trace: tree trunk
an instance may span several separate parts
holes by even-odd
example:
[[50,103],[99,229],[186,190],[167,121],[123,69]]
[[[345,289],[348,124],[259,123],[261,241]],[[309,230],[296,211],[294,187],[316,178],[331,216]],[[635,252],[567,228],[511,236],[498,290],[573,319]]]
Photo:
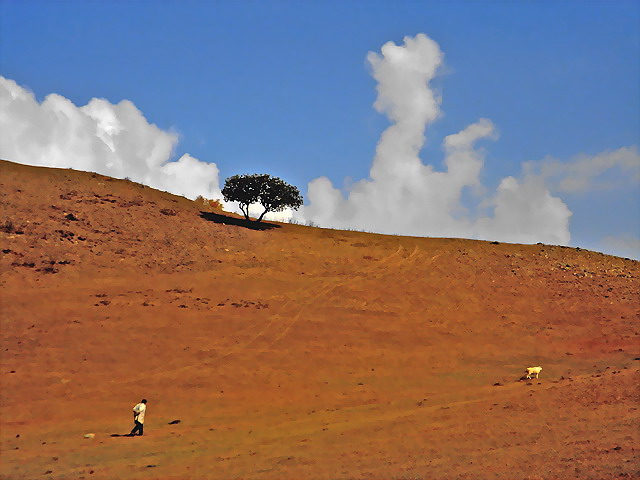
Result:
[[242,204],[239,205],[239,206],[247,221],[250,221],[249,214],[249,205],[246,206],[246,207]]
[[269,210],[270,209],[265,209],[264,211],[259,217],[256,221],[256,222],[260,222],[264,216]]

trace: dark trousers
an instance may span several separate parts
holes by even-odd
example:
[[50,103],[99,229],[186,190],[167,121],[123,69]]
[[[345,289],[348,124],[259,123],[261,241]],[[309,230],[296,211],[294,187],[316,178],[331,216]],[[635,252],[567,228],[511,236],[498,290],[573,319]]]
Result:
[[136,432],[139,432],[139,435],[142,436],[143,434],[143,424],[135,420],[135,425],[130,434],[132,435],[136,435]]

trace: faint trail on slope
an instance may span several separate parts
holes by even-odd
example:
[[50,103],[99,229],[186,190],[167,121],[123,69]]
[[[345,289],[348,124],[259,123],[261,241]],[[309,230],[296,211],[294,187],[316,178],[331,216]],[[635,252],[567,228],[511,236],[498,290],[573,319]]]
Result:
[[[262,329],[250,339],[241,345],[232,347],[232,350],[235,351],[241,348],[248,346],[259,337],[265,333],[278,319],[286,319],[285,312],[289,305],[296,302],[298,297],[303,295],[307,292],[307,288],[301,288],[292,295],[282,304],[278,310],[270,316],[268,321]],[[398,246],[397,250],[386,257],[377,264],[373,267],[377,269],[381,266],[400,254],[403,250],[402,246]],[[242,334],[251,330],[257,325],[257,321],[249,327],[242,330],[239,334]],[[214,348],[223,343],[221,342],[217,342],[211,346]],[[293,311],[297,310],[295,305]],[[332,282],[335,286],[339,285]]]
[[[285,337],[290,330],[298,321],[300,317],[304,311],[305,307],[312,303],[311,301],[306,301],[295,315],[290,323],[286,327],[281,334],[276,337],[266,348],[270,347]],[[416,245],[413,251],[408,257],[402,259],[397,265],[403,265],[416,258],[420,250]],[[328,294],[336,288],[345,284],[345,282],[341,282],[339,283],[330,285],[330,288],[323,294]],[[379,263],[376,267],[380,267]],[[311,299],[316,300],[317,298]]]
[[[269,345],[258,351],[261,353],[265,351],[286,334],[294,323],[298,320],[305,308],[313,302],[324,296],[337,287],[344,284],[344,282],[336,283],[332,281],[326,281],[324,285],[320,287],[320,291],[315,296],[293,309],[298,312],[294,314],[293,320],[284,329],[282,334],[278,336]],[[250,340],[238,348],[234,348],[232,351],[222,355],[222,359],[240,350],[247,347],[261,336],[263,336],[266,332],[274,323],[275,315],[279,318],[285,318],[282,314],[284,306],[278,311],[267,325]],[[400,245],[397,250],[369,269],[369,273],[379,269],[385,264],[400,254],[404,249]],[[300,289],[298,293],[305,293],[306,289]],[[284,304],[287,305],[293,302],[291,299]]]
[[[282,305],[279,311],[273,314],[267,324],[255,335],[244,343],[233,346],[225,352],[215,356],[210,359],[192,364],[165,370],[152,374],[146,375],[136,380],[132,380],[134,383],[140,380],[163,376],[203,366],[208,366],[213,362],[223,360],[234,354],[244,350],[269,331],[274,324],[277,318],[285,318],[283,311],[287,305],[295,303],[295,298],[291,298]],[[325,296],[336,288],[345,284],[347,282],[342,282],[336,283],[332,281],[325,281],[325,285],[321,287],[319,291],[316,295],[294,310],[293,314],[293,318],[271,342],[265,347],[255,352],[262,353],[286,336],[286,335],[299,319],[305,309],[313,302]],[[374,274],[384,266],[400,256],[400,259],[392,264],[397,267],[415,263],[421,257],[420,252],[420,248],[416,245],[411,253],[407,257],[402,257],[401,253],[406,250],[404,247],[400,246],[391,254],[368,269],[364,270],[365,274]],[[307,289],[300,289],[297,293],[304,293]],[[215,351],[220,349],[213,346],[211,350]],[[435,258],[443,254],[438,254]]]
[[[294,294],[290,295],[286,301],[279,307],[277,311],[270,315],[265,325],[254,335],[248,340],[241,344],[231,346],[229,353],[233,353],[248,346],[259,337],[263,335],[280,319],[287,319],[286,309],[292,304],[296,304],[298,298],[302,296],[307,292],[307,288],[299,288]],[[403,251],[403,247],[399,245],[396,250],[375,265],[373,269],[377,269],[397,256]],[[260,322],[257,321],[237,332],[236,336],[240,336],[254,329]],[[211,346],[212,349],[220,349],[224,348],[224,341],[216,341]],[[320,289],[323,290],[327,287],[321,284]],[[294,305],[293,312],[299,309]]]
[[[277,342],[285,337],[292,327],[296,324],[307,307],[314,302],[330,293],[334,289],[345,284],[345,282],[326,281],[324,285],[320,287],[320,291],[301,305],[297,305],[292,313],[293,317],[279,334],[277,332],[274,339],[266,346],[255,353],[261,353],[265,352]],[[281,307],[279,311],[272,315],[270,320],[263,329],[250,339],[242,344],[234,346],[228,351],[216,358],[223,359],[248,347],[260,337],[264,337],[274,324],[277,318],[285,318],[283,311],[286,306],[293,302],[291,298]],[[388,263],[405,251],[404,247],[400,246],[394,252],[363,272],[366,274],[372,274],[381,269]],[[393,265],[399,266],[409,262],[414,262],[418,257],[420,250],[417,244],[411,253],[407,257],[403,257]],[[300,289],[298,293],[305,293],[306,289]]]
[[[165,370],[153,374],[149,374],[130,381],[134,383],[144,379],[163,376],[194,368],[197,368],[204,365],[209,366],[212,361],[222,360],[236,353],[245,349],[271,328],[277,318],[285,318],[282,312],[288,304],[295,303],[295,297],[286,301],[277,312],[273,314],[267,324],[253,337],[242,344],[236,345],[229,350],[209,360],[199,362],[192,364]],[[404,249],[401,245],[396,250],[368,270],[375,271],[396,257],[399,256]],[[338,285],[333,284],[333,282],[325,282],[331,285],[325,285],[315,297],[320,298]],[[298,293],[305,293],[306,289],[298,289]],[[412,255],[406,258],[413,257],[417,250],[417,246]],[[215,345],[211,350],[218,350]],[[311,302],[305,302],[306,305]],[[402,263],[405,259],[398,263]],[[246,328],[243,332],[247,332]]]

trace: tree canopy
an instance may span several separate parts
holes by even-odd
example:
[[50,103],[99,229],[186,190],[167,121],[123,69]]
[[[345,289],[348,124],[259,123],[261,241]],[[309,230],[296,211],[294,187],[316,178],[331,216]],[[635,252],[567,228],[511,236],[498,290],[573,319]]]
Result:
[[255,221],[260,222],[266,213],[281,211],[288,207],[297,210],[303,203],[303,199],[297,187],[288,184],[279,178],[266,174],[252,174],[250,175],[235,175],[226,179],[222,192],[225,201],[234,201],[238,202],[241,210],[248,221],[249,219],[249,205],[254,204],[259,204],[265,209]]

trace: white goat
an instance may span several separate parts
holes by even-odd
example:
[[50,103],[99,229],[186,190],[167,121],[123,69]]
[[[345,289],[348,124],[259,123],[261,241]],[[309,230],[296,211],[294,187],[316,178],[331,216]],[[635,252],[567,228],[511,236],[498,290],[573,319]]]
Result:
[[525,372],[526,374],[526,378],[530,380],[532,375],[535,374],[535,378],[538,378],[540,371],[541,373],[542,368],[541,366],[538,366],[534,367],[527,367]]

